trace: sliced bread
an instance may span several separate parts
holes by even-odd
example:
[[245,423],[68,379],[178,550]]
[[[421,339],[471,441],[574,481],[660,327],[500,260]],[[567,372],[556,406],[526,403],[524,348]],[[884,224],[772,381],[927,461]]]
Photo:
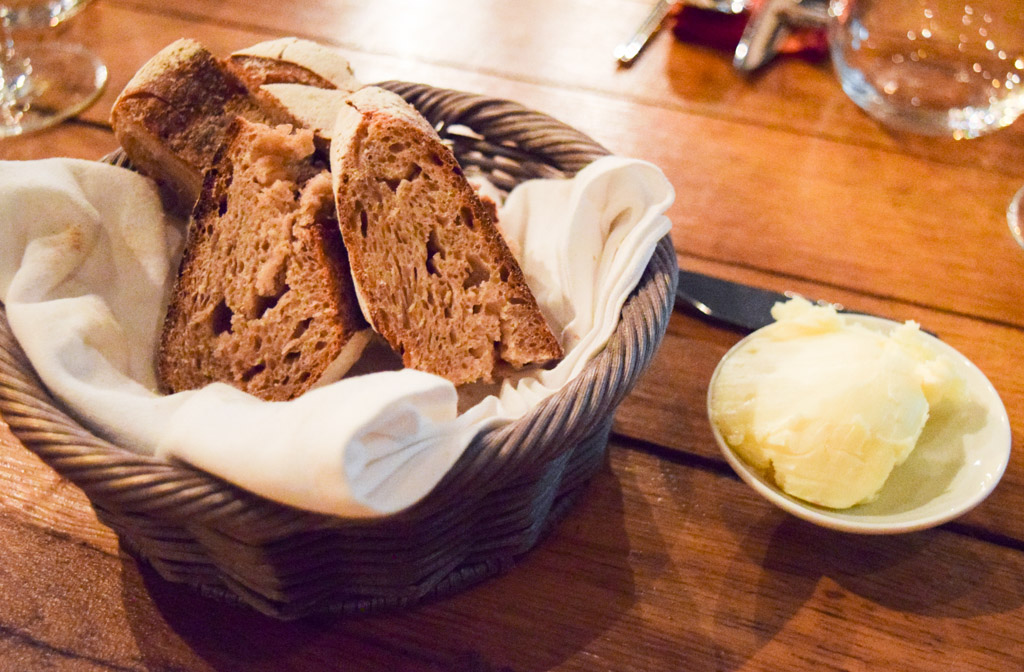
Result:
[[261,85],[260,91],[272,96],[295,117],[301,125],[312,130],[325,148],[329,143],[338,110],[346,104],[349,92],[338,89],[324,89],[296,83],[273,83]]
[[198,42],[188,39],[179,39],[161,50],[133,76],[112,107],[111,124],[121,146],[139,171],[155,179],[160,186],[167,209],[180,214],[187,214],[195,203],[202,185],[203,175],[210,166],[215,153],[224,142],[228,128],[236,117],[273,125],[298,122],[274,97],[252,90]]
[[355,361],[371,334],[360,313],[336,219],[330,176],[324,160],[316,158],[312,130],[274,127],[239,119],[230,128],[227,140],[208,172],[191,220],[186,247],[165,320],[158,356],[158,371],[162,386],[169,392],[196,388],[220,380],[267,400],[290,400],[313,386],[328,371],[337,377]]
[[530,363],[542,363],[561,357],[562,350],[539,309],[518,264],[496,228],[491,208],[485,207],[464,176],[455,158],[426,120],[399,96],[374,86],[353,93],[338,114],[331,143],[331,168],[339,221],[361,307],[367,320],[403,358],[405,366],[441,375],[458,384],[491,379],[507,364],[517,368]]
[[252,87],[278,83],[296,83],[324,89],[339,89],[349,93],[363,86],[355,77],[347,59],[335,50],[315,42],[294,37],[286,37],[259,43],[231,54],[226,61]]

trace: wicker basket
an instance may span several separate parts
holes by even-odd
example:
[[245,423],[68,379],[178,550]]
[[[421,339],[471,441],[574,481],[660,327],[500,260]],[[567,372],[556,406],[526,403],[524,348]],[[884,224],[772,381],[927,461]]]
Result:
[[[42,386],[10,332],[5,313],[0,307],[0,412],[20,441],[87,494],[102,520],[119,534],[122,542],[169,580],[189,584],[205,593],[243,603],[277,618],[294,618],[318,612],[366,612],[405,607],[456,592],[510,567],[523,553],[528,552],[578,497],[589,477],[601,466],[614,411],[650,360],[665,330],[672,307],[676,280],[676,258],[668,236],[660,242],[640,284],[623,309],[621,321],[606,349],[572,382],[515,423],[479,434],[446,476],[425,499],[399,514],[370,521],[344,519],[297,510],[261,498],[189,466],[135,454],[95,436],[66,414]],[[463,165],[478,165],[498,187],[506,189],[527,178],[568,176],[607,152],[590,139],[560,122],[511,102],[415,84],[388,82],[381,85],[401,94],[442,130]]]

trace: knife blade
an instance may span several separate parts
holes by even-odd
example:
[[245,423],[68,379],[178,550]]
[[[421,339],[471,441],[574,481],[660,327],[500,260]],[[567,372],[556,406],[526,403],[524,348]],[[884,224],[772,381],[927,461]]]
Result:
[[[676,309],[693,314],[724,326],[745,331],[754,331],[775,322],[770,310],[777,302],[784,302],[800,294],[792,291],[779,292],[680,269],[675,304]],[[820,305],[832,305],[838,312],[852,314],[867,314],[848,310],[841,304],[819,300],[807,299]],[[938,334],[922,327],[921,331],[937,338]]]
[[786,301],[793,296],[792,292],[782,293],[680,269],[678,286],[675,304],[677,309],[692,312],[728,326],[753,331],[772,323],[771,309],[777,302]]

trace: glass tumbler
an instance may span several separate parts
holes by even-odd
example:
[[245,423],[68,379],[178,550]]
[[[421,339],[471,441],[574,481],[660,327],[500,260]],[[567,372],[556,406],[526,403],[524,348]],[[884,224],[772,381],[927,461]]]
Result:
[[1024,3],[1020,0],[831,0],[829,11],[829,41],[834,66],[846,94],[870,115],[894,129],[935,136],[951,136],[957,139],[973,138],[1012,123],[1024,110]]
[[93,103],[103,91],[107,78],[107,69],[98,57],[79,44],[48,39],[58,26],[84,9],[91,0],[0,0],[0,139],[46,128],[78,113]]

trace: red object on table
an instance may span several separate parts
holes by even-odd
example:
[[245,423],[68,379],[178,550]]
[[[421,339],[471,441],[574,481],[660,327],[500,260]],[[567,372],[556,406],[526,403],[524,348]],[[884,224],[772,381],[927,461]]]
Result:
[[[716,49],[732,52],[740,40],[752,10],[756,12],[765,0],[751,0],[749,9],[741,13],[733,14],[704,9],[678,2],[673,14],[672,32],[677,39],[685,42],[707,46]],[[777,53],[796,54],[811,60],[819,60],[827,55],[827,39],[825,31],[821,29],[795,28],[782,42]]]

